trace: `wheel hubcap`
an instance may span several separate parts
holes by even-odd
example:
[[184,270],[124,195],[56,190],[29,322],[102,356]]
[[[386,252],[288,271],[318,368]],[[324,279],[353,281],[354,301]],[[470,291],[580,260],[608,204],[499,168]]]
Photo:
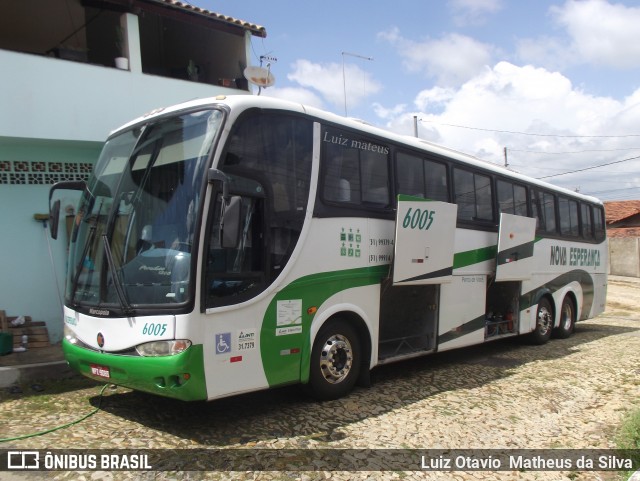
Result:
[[542,336],[546,335],[551,328],[552,323],[551,319],[551,315],[549,311],[546,307],[541,307],[538,312],[538,325],[539,331]]
[[572,310],[571,306],[566,304],[564,307],[563,311],[563,315],[562,324],[563,329],[567,330],[571,329],[572,321]]
[[336,384],[342,382],[348,375],[352,367],[353,357],[352,348],[348,339],[341,335],[337,334],[330,337],[326,342],[321,353],[320,362],[321,371],[324,377],[329,383]]

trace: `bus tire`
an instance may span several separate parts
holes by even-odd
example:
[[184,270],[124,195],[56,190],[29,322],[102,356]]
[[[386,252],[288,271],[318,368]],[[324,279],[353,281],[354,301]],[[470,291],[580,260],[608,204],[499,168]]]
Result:
[[560,324],[553,332],[554,337],[562,339],[565,339],[571,336],[575,329],[576,315],[576,311],[574,303],[570,296],[564,296],[560,313]]
[[307,391],[318,400],[333,400],[344,396],[352,390],[358,378],[361,365],[361,347],[359,338],[355,329],[349,324],[339,319],[335,319],[327,322],[320,330],[315,339],[311,356],[309,382],[307,386]]
[[534,330],[529,337],[533,344],[541,345],[546,343],[550,339],[553,328],[554,319],[552,306],[549,300],[545,296],[539,300],[536,315],[536,325]]

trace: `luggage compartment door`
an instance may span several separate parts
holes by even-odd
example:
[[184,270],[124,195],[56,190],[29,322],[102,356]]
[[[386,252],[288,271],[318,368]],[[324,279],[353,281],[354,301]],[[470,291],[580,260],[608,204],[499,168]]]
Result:
[[496,266],[496,281],[513,281],[530,279],[534,264],[533,254],[535,235],[536,219],[532,218],[501,213],[500,220]]
[[394,248],[393,273],[393,285],[413,285],[440,284],[444,282],[450,282],[453,269],[454,245],[454,239],[456,227],[457,205],[403,195],[399,195],[396,219]]

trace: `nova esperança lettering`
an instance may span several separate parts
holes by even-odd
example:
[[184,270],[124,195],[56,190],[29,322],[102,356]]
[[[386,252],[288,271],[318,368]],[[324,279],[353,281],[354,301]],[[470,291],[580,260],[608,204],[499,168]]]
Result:
[[550,259],[550,265],[575,266],[579,266],[583,267],[588,266],[592,266],[596,267],[600,266],[600,249],[593,249],[570,247],[567,254],[567,247],[561,246],[551,246]]

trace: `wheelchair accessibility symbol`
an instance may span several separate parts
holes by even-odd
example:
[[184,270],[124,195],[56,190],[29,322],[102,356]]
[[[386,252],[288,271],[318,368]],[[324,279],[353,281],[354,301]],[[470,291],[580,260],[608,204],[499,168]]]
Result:
[[215,334],[215,344],[216,354],[223,354],[231,352],[231,333],[224,333],[220,334]]

